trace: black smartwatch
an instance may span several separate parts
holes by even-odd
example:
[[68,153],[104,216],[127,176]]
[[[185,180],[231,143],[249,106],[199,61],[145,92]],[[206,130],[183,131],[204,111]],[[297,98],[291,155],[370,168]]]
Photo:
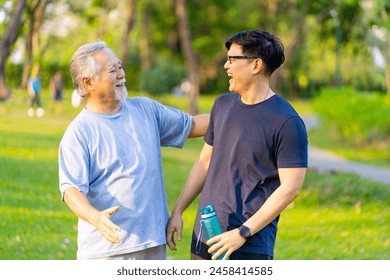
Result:
[[251,236],[251,233],[249,228],[243,225],[239,228],[239,232],[240,236],[247,240],[247,241],[250,240]]

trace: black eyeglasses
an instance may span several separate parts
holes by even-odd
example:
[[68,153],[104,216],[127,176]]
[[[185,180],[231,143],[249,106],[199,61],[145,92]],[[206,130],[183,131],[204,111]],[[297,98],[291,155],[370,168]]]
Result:
[[256,59],[259,57],[247,56],[227,56],[229,63],[232,64],[232,59]]

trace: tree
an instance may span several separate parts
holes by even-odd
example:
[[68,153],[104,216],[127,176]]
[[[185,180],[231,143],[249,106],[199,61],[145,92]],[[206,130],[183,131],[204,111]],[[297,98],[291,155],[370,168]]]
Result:
[[390,96],[390,15],[390,5],[389,1],[385,0],[366,0],[362,2],[362,4],[368,13],[368,23],[370,27],[370,31],[368,35],[368,41],[373,47],[377,47],[380,51],[384,58],[385,62],[385,72],[387,92]]
[[187,15],[186,8],[186,0],[176,0],[175,7],[176,14],[178,18],[178,24],[181,47],[185,57],[188,71],[189,75],[189,81],[191,84],[191,88],[188,93],[189,101],[189,114],[194,115],[198,114],[198,106],[197,102],[199,95],[199,68],[197,58],[192,46],[191,35],[189,28]]
[[15,4],[11,19],[9,23],[4,37],[0,43],[0,99],[6,99],[11,95],[10,89],[6,86],[5,81],[5,66],[7,58],[9,57],[10,51],[13,45],[18,37],[20,29],[22,25],[22,17],[23,11],[26,5],[26,0],[18,0]]
[[[128,86],[135,90],[140,90],[141,72],[152,71],[162,61],[170,61],[172,65],[186,66],[187,76],[192,84],[192,91],[188,94],[189,104],[188,112],[197,112],[197,99],[200,93],[220,93],[227,90],[226,70],[222,67],[226,61],[226,50],[223,42],[233,34],[242,30],[257,28],[269,31],[281,39],[285,46],[286,62],[272,77],[272,88],[290,96],[309,96],[312,90],[317,90],[324,85],[333,86],[336,66],[335,61],[345,70],[340,76],[342,83],[368,90],[372,88],[383,90],[384,86],[383,72],[375,68],[366,39],[366,34],[372,32],[370,44],[381,49],[381,53],[388,58],[389,41],[381,41],[377,34],[388,34],[390,29],[388,20],[389,8],[389,0],[324,0],[320,1],[292,0],[239,1],[231,0],[188,1],[182,0],[139,1],[135,0],[91,0],[87,1],[65,0],[51,1],[46,10],[42,7],[50,0],[6,0],[7,5],[0,4],[0,41],[1,45],[0,54],[0,95],[6,96],[4,70],[8,73],[6,81],[10,85],[19,85],[21,80],[25,81],[32,63],[40,60],[43,80],[47,78],[54,68],[62,67],[67,70],[70,57],[74,50],[82,44],[98,40],[105,40],[119,55],[126,67],[126,71],[129,81]],[[22,63],[17,65],[12,65],[6,61],[14,46],[24,45],[26,46]],[[16,21],[11,19],[19,4],[23,2],[24,12],[19,15],[19,28],[14,29]],[[336,27],[341,29],[342,39],[339,45],[341,59],[336,59]],[[362,9],[358,3],[367,1],[373,3],[373,10]],[[34,9],[38,2],[44,15],[40,17]],[[369,16],[369,20],[361,21],[362,10]],[[331,16],[331,9],[338,12],[338,20]],[[24,78],[20,74],[21,67],[25,67]],[[39,33],[39,46],[36,39]],[[22,28],[24,19],[27,24]],[[66,79],[69,85],[69,75]],[[386,71],[390,74],[388,66]]]
[[149,0],[144,2],[141,8],[140,23],[140,34],[139,47],[140,55],[141,71],[144,72],[149,71],[151,68],[154,60],[153,53],[151,50],[152,41],[151,38],[151,31],[150,33],[151,25],[150,23],[151,19],[151,11],[153,7],[153,3]]
[[127,64],[127,60],[129,36],[134,26],[134,21],[137,1],[135,0],[130,0],[128,6],[127,14],[126,27],[122,40],[122,50],[121,54],[122,64],[124,68]]
[[32,3],[32,7],[28,7],[29,13],[29,27],[25,42],[26,46],[26,51],[24,67],[23,71],[22,84],[22,88],[26,88],[28,79],[30,72],[32,62],[35,60],[36,64],[39,66],[40,55],[39,34],[39,30],[43,20],[43,16],[47,6],[52,0],[36,0]]

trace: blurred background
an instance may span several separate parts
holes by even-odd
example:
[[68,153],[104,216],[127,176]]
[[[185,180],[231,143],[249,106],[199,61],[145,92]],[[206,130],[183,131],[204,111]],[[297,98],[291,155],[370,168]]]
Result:
[[40,65],[43,84],[48,82],[53,73],[59,69],[65,74],[66,87],[72,87],[68,69],[70,57],[80,45],[98,40],[105,40],[123,62],[127,75],[127,86],[130,91],[143,91],[155,94],[167,93],[187,79],[191,84],[192,110],[197,111],[196,97],[200,94],[225,93],[227,80],[223,65],[226,60],[225,40],[232,34],[245,29],[264,29],[279,37],[284,43],[287,61],[274,76],[272,87],[286,97],[311,98],[324,87],[335,87],[348,86],[358,90],[375,91],[385,94],[390,91],[390,72],[388,64],[390,60],[390,2],[385,0],[266,0],[262,1],[204,0],[128,0],[89,0],[85,1],[65,0],[1,0],[0,5],[0,97],[4,99],[12,88],[25,88],[33,65]]

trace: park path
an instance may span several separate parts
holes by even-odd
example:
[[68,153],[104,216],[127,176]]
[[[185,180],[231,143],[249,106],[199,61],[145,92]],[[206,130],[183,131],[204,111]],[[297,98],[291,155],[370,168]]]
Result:
[[[315,170],[322,173],[342,172],[347,173],[353,173],[379,183],[390,184],[390,169],[361,163],[347,160],[337,155],[327,151],[318,148],[313,146],[309,144],[309,169]],[[302,119],[303,119],[308,130],[318,125],[318,119],[314,116],[303,116]]]

